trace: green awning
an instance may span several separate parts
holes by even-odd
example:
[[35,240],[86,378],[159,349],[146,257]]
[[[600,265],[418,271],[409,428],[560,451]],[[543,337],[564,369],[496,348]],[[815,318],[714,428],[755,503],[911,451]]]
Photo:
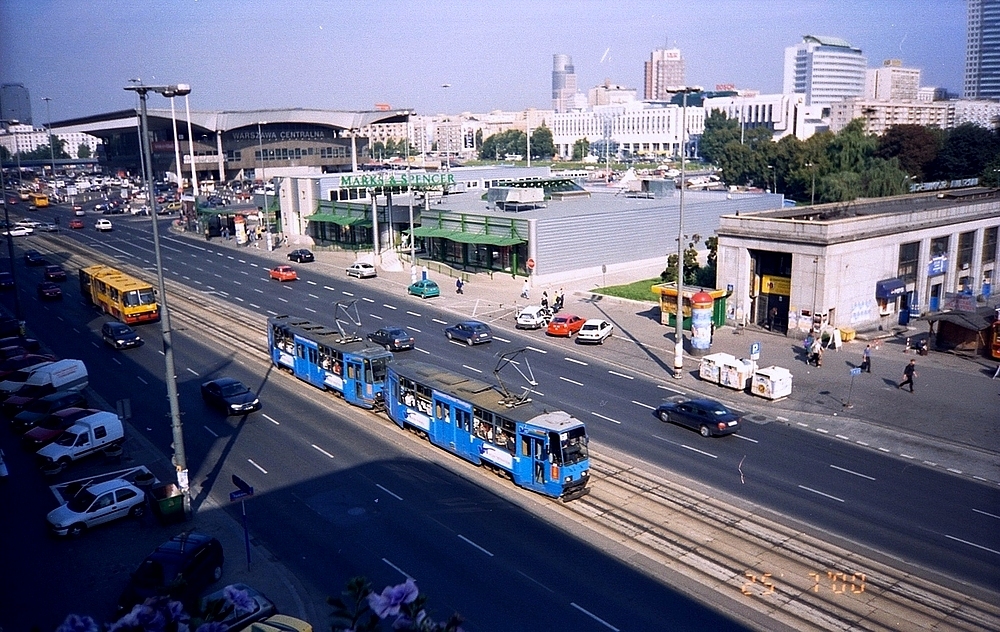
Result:
[[471,233],[440,228],[428,227],[421,226],[414,228],[414,235],[417,237],[425,237],[442,238],[461,243],[480,244],[484,244],[500,246],[510,246],[525,243],[526,240],[516,237],[489,234]]
[[334,223],[343,226],[370,226],[371,222],[367,218],[358,216],[349,216],[324,213],[317,213],[305,217],[306,220],[312,222],[319,222]]

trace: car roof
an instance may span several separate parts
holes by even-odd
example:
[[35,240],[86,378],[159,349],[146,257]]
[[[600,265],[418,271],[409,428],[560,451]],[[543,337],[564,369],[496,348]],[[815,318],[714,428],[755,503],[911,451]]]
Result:
[[608,322],[603,319],[587,319],[584,324],[585,326],[589,324],[598,324]]
[[468,320],[470,321],[460,321],[459,325],[460,324],[465,325],[472,327],[483,327],[488,326],[484,323],[479,321]]
[[88,491],[96,496],[107,492],[123,488],[134,488],[134,486],[126,480],[118,478],[94,484],[86,487]]
[[183,555],[185,552],[201,546],[215,539],[214,537],[203,533],[191,531],[178,534],[174,536],[169,540],[159,545],[153,553],[148,557],[154,557],[158,555]]

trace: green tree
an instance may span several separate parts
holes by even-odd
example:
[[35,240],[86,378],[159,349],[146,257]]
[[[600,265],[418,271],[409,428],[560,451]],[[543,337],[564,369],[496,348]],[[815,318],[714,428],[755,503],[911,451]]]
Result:
[[485,140],[479,153],[480,159],[487,160],[503,160],[505,155],[510,154],[524,155],[527,148],[527,138],[524,132],[516,129],[512,129],[490,136]]
[[1000,187],[1000,154],[997,154],[992,160],[992,161],[985,166],[983,171],[980,176],[980,182],[983,186]]
[[876,138],[865,134],[865,121],[861,119],[854,119],[832,139],[828,147],[828,158],[835,171],[860,172],[867,168],[877,146]]
[[975,177],[981,174],[984,168],[998,153],[998,145],[997,134],[971,123],[965,123],[947,132],[945,139],[934,166],[934,178],[946,180]]
[[81,143],[78,148],[77,153],[78,158],[84,159],[91,157],[91,151],[89,145],[85,143]]
[[583,160],[589,153],[590,147],[590,141],[586,138],[580,138],[574,142],[572,152],[572,160],[577,161]]
[[[698,258],[698,251],[696,245],[701,239],[700,235],[694,234],[690,238],[687,248],[684,251],[684,284],[696,284],[701,268]],[[677,275],[677,253],[669,255],[667,261],[667,267],[660,275],[662,282],[671,282],[676,281]]]
[[906,172],[916,181],[923,181],[943,145],[944,135],[942,130],[925,126],[906,124],[891,126],[878,140],[875,156],[884,159],[898,158],[900,169]]
[[555,154],[552,132],[545,126],[543,125],[532,131],[530,144],[531,150],[531,158],[549,159]]
[[740,138],[740,123],[734,119],[729,119],[725,113],[714,109],[705,120],[704,130],[699,143],[699,154],[707,161],[714,164],[719,164],[722,159],[728,144],[734,141],[739,144]]

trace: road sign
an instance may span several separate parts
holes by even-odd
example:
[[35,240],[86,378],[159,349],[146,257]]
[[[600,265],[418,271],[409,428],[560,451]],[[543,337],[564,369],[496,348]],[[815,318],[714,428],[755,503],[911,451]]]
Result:
[[761,347],[761,342],[753,342],[750,346],[750,360],[758,360],[760,355]]
[[527,263],[526,261],[526,266],[529,270],[533,270],[535,266],[535,260],[532,258],[528,258]]
[[243,498],[253,496],[253,489],[251,488],[248,490],[240,490],[234,491],[230,493],[230,501],[232,502]]
[[861,374],[862,372],[861,368],[851,368],[850,373],[852,376],[856,376]]

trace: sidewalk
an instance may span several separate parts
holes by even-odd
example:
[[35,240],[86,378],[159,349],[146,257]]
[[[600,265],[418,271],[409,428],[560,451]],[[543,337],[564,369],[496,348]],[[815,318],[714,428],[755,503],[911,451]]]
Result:
[[[711,350],[747,359],[751,342],[760,342],[763,350],[757,366],[780,365],[793,373],[793,395],[777,403],[701,381],[697,376],[700,360],[685,353],[685,377],[673,379],[673,328],[660,325],[658,305],[593,294],[591,290],[604,282],[610,285],[634,281],[622,272],[602,278],[565,283],[565,311],[586,318],[604,318],[616,326],[613,339],[599,347],[570,346],[577,353],[592,355],[631,371],[643,373],[671,388],[721,400],[746,413],[750,423],[781,423],[810,432],[819,432],[878,452],[1000,485],[1000,431],[996,411],[1000,406],[1000,380],[990,381],[997,364],[982,356],[970,358],[932,351],[926,356],[904,351],[905,336],[885,338],[873,355],[872,372],[852,377],[850,369],[860,366],[862,350],[867,342],[859,339],[826,351],[822,368],[808,366],[801,341],[752,326],[738,336],[734,328],[724,327],[715,332]],[[538,304],[543,288],[552,300],[558,286],[532,287],[530,300],[520,298],[524,276],[451,271],[436,263],[427,276],[440,284],[442,296],[432,301],[439,307],[498,326],[513,329],[513,317],[525,304]],[[371,255],[342,251],[316,251],[316,262],[337,277],[354,260],[371,260]],[[410,269],[396,271],[379,268],[379,283],[396,286],[402,295],[410,281]],[[896,389],[906,363],[915,358],[918,366],[917,392]],[[284,262],[292,248],[309,246],[292,243],[270,252],[253,249],[253,254]],[[460,273],[466,280],[461,296],[455,293],[454,278]],[[923,333],[925,325],[918,320],[910,333]],[[527,335],[544,339],[544,333],[527,331]],[[224,243],[236,248],[233,240]]]

